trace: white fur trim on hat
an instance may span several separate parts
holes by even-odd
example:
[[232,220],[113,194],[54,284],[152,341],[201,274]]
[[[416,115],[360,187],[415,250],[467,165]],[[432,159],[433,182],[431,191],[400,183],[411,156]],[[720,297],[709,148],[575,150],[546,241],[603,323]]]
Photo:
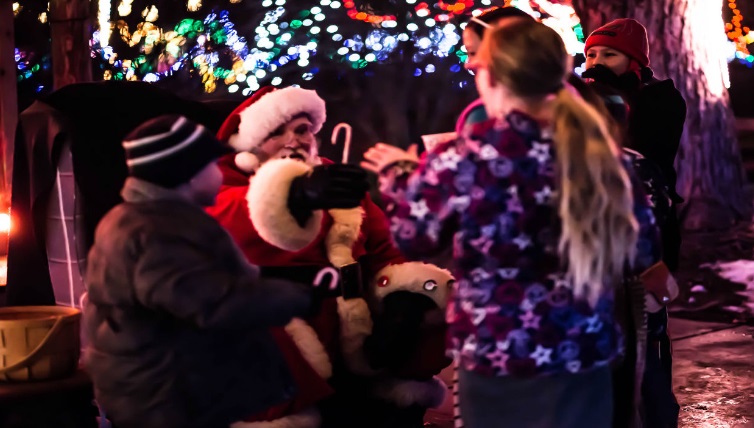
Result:
[[259,145],[276,129],[289,121],[298,114],[306,113],[312,121],[314,134],[319,132],[326,119],[326,110],[325,103],[314,90],[308,90],[296,87],[290,87],[273,91],[263,96],[240,113],[240,122],[237,136],[229,142],[237,151],[248,151]]
[[259,167],[260,163],[259,159],[256,155],[249,152],[240,152],[235,155],[234,160],[237,167],[243,171],[249,173],[253,173]]
[[432,264],[417,262],[409,262],[387,266],[379,271],[374,277],[370,286],[370,294],[380,303],[386,295],[396,291],[408,291],[423,294],[431,298],[441,308],[446,308],[447,300],[452,286],[453,276],[448,270],[442,269]]
[[263,163],[256,174],[250,178],[250,183],[246,198],[252,223],[261,238],[272,245],[287,251],[299,251],[306,247],[314,241],[320,232],[323,214],[321,210],[314,211],[304,228],[300,227],[288,208],[288,197],[291,184],[294,178],[311,172],[311,167],[302,162],[291,159],[275,159]]

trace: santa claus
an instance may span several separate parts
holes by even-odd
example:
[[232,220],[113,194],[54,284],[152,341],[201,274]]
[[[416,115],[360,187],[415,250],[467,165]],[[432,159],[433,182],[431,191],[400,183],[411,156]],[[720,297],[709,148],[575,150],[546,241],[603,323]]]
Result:
[[311,284],[316,304],[308,318],[298,319],[274,333],[299,388],[290,401],[239,423],[237,427],[421,426],[425,408],[439,405],[447,388],[433,376],[450,363],[443,355],[443,310],[451,277],[449,273],[432,265],[406,261],[392,243],[388,220],[378,206],[368,197],[365,171],[355,166],[336,164],[319,156],[316,135],[326,120],[325,103],[314,91],[293,87],[283,89],[263,88],[237,108],[226,120],[217,136],[239,151],[220,160],[224,180],[215,206],[207,209],[231,234],[250,262],[260,267],[262,276],[286,278]]

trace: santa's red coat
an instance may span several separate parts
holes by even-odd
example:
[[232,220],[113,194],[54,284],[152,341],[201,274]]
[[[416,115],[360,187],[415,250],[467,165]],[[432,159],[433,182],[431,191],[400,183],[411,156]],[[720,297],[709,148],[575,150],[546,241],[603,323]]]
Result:
[[[333,222],[332,217],[325,212],[320,233],[310,245],[298,252],[285,251],[266,242],[259,235],[250,219],[246,198],[250,177],[235,166],[232,154],[218,161],[223,174],[223,183],[214,206],[206,210],[227,230],[251,263],[261,267],[326,267],[331,265],[328,259],[324,239]],[[393,246],[387,218],[379,207],[368,196],[360,203],[365,213],[359,238],[353,247],[353,257],[361,263],[365,277],[369,277],[389,264],[406,262],[401,253]],[[264,415],[256,415],[253,420],[272,420],[307,408],[333,392],[327,382],[319,376],[303,357],[289,336],[282,328],[272,331],[284,353],[298,387],[298,392],[294,400],[269,411]],[[339,347],[339,321],[335,298],[323,300],[318,316],[305,320],[312,326],[328,353],[332,362],[336,363]]]

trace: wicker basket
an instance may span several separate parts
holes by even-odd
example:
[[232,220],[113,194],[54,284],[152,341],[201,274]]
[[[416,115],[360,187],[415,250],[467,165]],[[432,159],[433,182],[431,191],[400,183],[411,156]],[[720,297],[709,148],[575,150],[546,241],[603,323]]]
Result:
[[60,378],[73,374],[77,368],[80,354],[80,339],[79,332],[81,312],[74,308],[59,306],[20,306],[0,308],[0,381],[36,381]]

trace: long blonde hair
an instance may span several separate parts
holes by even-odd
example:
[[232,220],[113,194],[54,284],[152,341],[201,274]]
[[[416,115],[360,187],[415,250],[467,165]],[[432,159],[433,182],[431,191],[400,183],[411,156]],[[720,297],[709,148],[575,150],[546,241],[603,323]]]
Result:
[[521,99],[539,102],[556,93],[552,119],[559,185],[559,214],[562,225],[559,247],[560,256],[567,264],[567,268],[573,282],[575,297],[587,299],[593,303],[605,291],[605,287],[622,276],[627,263],[632,263],[635,256],[638,231],[638,224],[633,212],[633,199],[631,181],[619,158],[619,148],[612,136],[605,118],[593,107],[564,87],[566,77],[569,73],[570,59],[560,36],[546,25],[526,20],[516,20],[486,33],[476,60],[489,70],[491,77]]

